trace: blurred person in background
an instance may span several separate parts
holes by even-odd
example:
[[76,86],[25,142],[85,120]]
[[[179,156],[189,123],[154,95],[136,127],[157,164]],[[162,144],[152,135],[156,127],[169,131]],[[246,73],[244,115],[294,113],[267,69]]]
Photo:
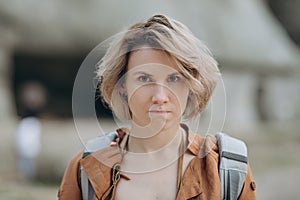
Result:
[[[65,172],[58,195],[60,200],[101,199],[184,199],[221,200],[221,188],[219,172],[219,157],[218,146],[216,137],[212,135],[204,137],[191,131],[190,127],[183,122],[197,118],[205,108],[211,96],[220,75],[217,63],[208,50],[190,31],[185,25],[164,15],[154,15],[144,22],[140,22],[132,26],[120,37],[112,41],[106,53],[99,63],[97,73],[101,84],[100,89],[103,100],[108,104],[118,119],[130,122],[130,128],[120,128],[113,132],[97,138],[88,142],[84,151],[78,153],[70,162]],[[255,200],[255,188],[250,186],[254,183],[249,165],[246,164],[247,172],[238,199],[243,200]]]
[[36,175],[36,159],[40,151],[41,145],[40,139],[41,135],[42,127],[38,115],[40,111],[46,103],[46,92],[44,87],[39,83],[35,81],[29,81],[24,83],[20,90],[21,102],[25,109],[24,113],[20,122],[17,129],[16,136],[16,143],[18,159],[18,167],[20,175],[24,178],[28,180],[32,180]]

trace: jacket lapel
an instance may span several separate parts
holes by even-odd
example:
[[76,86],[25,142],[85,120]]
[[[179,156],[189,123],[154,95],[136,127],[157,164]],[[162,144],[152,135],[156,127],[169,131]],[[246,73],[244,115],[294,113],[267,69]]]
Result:
[[116,164],[121,162],[121,155],[120,150],[118,146],[111,146],[113,147],[108,147],[97,151],[93,153],[81,160],[81,165],[83,168],[86,174],[94,189],[95,195],[99,198],[101,197],[110,186],[111,185],[111,181],[107,181],[107,180],[111,180],[111,170],[112,166]]

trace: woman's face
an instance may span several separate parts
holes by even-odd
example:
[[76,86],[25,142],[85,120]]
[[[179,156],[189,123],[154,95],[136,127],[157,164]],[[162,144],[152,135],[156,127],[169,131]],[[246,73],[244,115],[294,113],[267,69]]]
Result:
[[175,63],[167,53],[161,50],[149,48],[143,48],[131,53],[129,58],[124,88],[125,92],[128,96],[128,103],[133,122],[138,125],[144,127],[149,125],[156,121],[164,122],[167,125],[173,125],[180,122],[180,118],[186,107],[189,92],[189,88],[186,80],[180,73]]

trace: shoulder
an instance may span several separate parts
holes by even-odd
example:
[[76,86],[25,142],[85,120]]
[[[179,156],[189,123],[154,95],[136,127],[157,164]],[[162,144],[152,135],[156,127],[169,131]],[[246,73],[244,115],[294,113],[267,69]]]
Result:
[[81,196],[80,189],[80,161],[82,157],[84,151],[80,151],[71,159],[65,171],[60,187],[58,194],[58,198],[61,199],[70,199],[79,200]]
[[212,157],[217,161],[218,161],[219,153],[218,143],[217,138],[213,135],[209,135],[203,136],[199,134],[195,134],[195,133],[189,131],[188,134],[188,150],[193,154],[201,158],[208,157],[206,156]]
[[213,135],[209,135],[203,136],[190,132],[188,132],[188,138],[189,142],[188,149],[195,155],[202,157],[202,158],[206,156],[213,156],[216,160],[220,156],[225,156],[229,158],[230,159],[239,159],[238,161],[247,163],[247,147],[244,141],[241,140],[224,133],[219,132]]
[[70,160],[68,165],[65,171],[64,177],[63,178],[63,182],[66,181],[70,180],[68,179],[74,179],[72,180],[78,179],[79,172],[80,166],[80,162],[82,158],[83,154],[83,152],[85,151],[81,150]]
[[[215,190],[220,192],[220,188],[227,188],[223,185],[235,183],[235,185],[237,194],[240,194],[240,200],[252,199],[256,199],[255,192],[255,185],[250,167],[247,160],[247,149],[245,143],[241,140],[222,133],[219,133],[215,135],[208,135],[204,137],[190,132],[189,135],[189,150],[195,154],[198,159],[194,159],[190,164],[193,172],[191,175],[192,176],[197,172],[201,178],[201,182],[209,186],[213,186],[203,193],[208,193]],[[225,183],[224,180],[230,180],[224,177],[229,173],[232,174],[232,180]],[[236,174],[239,174],[239,179],[235,179],[237,178]],[[210,177],[209,180],[205,178]]]

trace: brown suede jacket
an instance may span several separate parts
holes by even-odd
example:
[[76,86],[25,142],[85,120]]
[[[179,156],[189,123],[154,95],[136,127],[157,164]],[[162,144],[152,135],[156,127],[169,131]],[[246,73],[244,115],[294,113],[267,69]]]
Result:
[[[195,156],[188,165],[184,173],[177,196],[176,200],[185,200],[189,199],[204,200],[220,200],[220,180],[218,172],[218,162],[219,158],[217,142],[215,137],[211,136],[205,137],[192,133],[188,130],[188,141],[189,143],[187,151]],[[79,152],[70,162],[65,172],[58,194],[58,198],[61,200],[82,200],[81,192],[80,167],[81,165],[84,169],[94,189],[94,200],[102,199],[101,198],[111,185],[111,168],[107,166],[112,166],[117,163],[120,163],[122,158],[119,146],[111,146],[97,151],[82,159],[83,152]],[[241,195],[240,195],[239,200],[256,200],[255,187],[250,167],[248,164],[248,172]],[[119,135],[119,139],[123,139],[126,134],[122,129],[117,130]],[[199,156],[199,151],[202,154],[207,156]],[[119,145],[121,140],[117,139]]]

